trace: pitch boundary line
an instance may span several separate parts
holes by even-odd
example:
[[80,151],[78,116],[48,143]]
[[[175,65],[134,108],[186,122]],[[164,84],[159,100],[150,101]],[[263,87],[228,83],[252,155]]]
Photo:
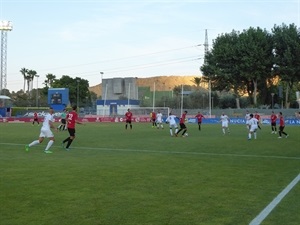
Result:
[[293,188],[300,180],[300,172],[293,181],[291,181],[289,185],[279,194],[278,194],[276,198],[274,198],[272,202],[260,212],[260,214],[252,220],[249,224],[250,225],[260,225],[261,223],[272,211],[280,202]]
[[[221,153],[201,152],[186,152],[170,151],[166,151],[146,150],[129,149],[109,148],[104,148],[98,147],[100,148],[90,147],[73,147],[72,150],[81,149],[98,150],[105,151],[109,151],[130,152],[151,153],[167,154],[171,154],[194,155],[198,155],[217,156],[238,157],[258,158],[283,159],[300,160],[300,157],[277,156],[275,155],[271,156],[263,155],[248,155],[250,154],[242,155],[243,154]],[[7,143],[0,143],[0,145],[17,146],[25,146],[25,144]],[[52,146],[52,148],[60,148],[62,147],[56,146]]]

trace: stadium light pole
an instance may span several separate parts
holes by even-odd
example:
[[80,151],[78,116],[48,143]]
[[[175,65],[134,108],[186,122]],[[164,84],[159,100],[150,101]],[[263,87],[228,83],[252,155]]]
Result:
[[106,81],[105,90],[105,96],[103,104],[103,118],[105,114],[105,110],[107,97],[108,84]]
[[274,107],[274,93],[271,93],[272,100],[271,105],[272,103],[272,110]]
[[155,102],[155,90],[156,92],[155,88],[156,90],[155,83],[154,81],[153,88],[153,106],[152,107],[154,112]]
[[211,119],[211,82],[209,79],[208,86],[208,95],[210,96],[208,96],[209,110],[209,116]]
[[7,32],[12,30],[12,25],[11,21],[0,21],[1,39],[1,56],[0,75],[0,95],[3,89],[6,89],[7,81]]
[[38,91],[38,81],[39,75],[35,75],[36,79],[37,77],[36,90],[36,106],[37,108],[39,104],[38,99],[39,92]]
[[181,85],[181,111],[180,115],[184,114],[183,113],[183,92],[184,88],[183,90],[183,85]]
[[103,76],[104,72],[100,72],[101,78],[101,85],[103,82]]
[[77,106],[79,109],[79,86],[80,80],[79,79],[75,80],[77,81]]
[[130,108],[130,93],[131,89],[130,91],[131,85],[131,83],[127,84],[129,85],[128,88],[128,108]]

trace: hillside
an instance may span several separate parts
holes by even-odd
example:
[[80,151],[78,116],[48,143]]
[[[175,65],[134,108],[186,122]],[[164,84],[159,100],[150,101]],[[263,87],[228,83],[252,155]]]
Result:
[[[153,90],[154,86],[154,81],[155,83],[155,90],[158,91],[167,91],[172,90],[175,86],[182,85],[195,85],[193,82],[194,78],[198,76],[156,76],[158,77],[140,78],[137,79],[137,83],[138,87],[150,87],[150,90]],[[93,86],[89,87],[89,90],[97,94],[97,96],[100,96],[102,92],[102,84],[100,84]]]

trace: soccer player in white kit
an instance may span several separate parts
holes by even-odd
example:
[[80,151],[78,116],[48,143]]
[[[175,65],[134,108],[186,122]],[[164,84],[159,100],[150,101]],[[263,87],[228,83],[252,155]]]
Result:
[[171,113],[170,113],[167,119],[166,120],[167,123],[169,123],[170,131],[170,135],[173,136],[173,127],[175,130],[175,134],[176,134],[178,130],[178,126],[176,122],[176,119],[177,117]]
[[45,137],[50,139],[44,151],[46,153],[51,153],[53,152],[49,150],[50,148],[53,144],[55,140],[54,141],[54,136],[50,128],[55,129],[54,124],[53,126],[54,118],[54,114],[53,116],[54,111],[51,107],[49,110],[49,113],[45,115],[43,123],[38,140],[33,141],[33,142],[28,145],[25,146],[25,150],[29,152],[29,148],[35,145],[42,143]]
[[256,132],[258,128],[258,122],[259,122],[254,116],[253,118],[253,114],[250,114],[249,125],[250,127],[248,135],[248,140],[251,140],[252,136],[253,133],[254,139],[256,139]]
[[250,114],[248,110],[247,110],[245,115],[246,125],[247,129],[251,129],[250,128],[249,120],[252,118],[250,118]]
[[220,120],[222,124],[222,131],[225,136],[226,132],[226,130],[228,134],[230,133],[228,125],[229,124],[229,120],[230,120],[228,116],[223,112],[221,116],[220,115]]
[[159,110],[158,113],[156,115],[156,124],[158,129],[161,128],[163,129],[164,128],[163,125],[162,117],[164,116],[162,114]]

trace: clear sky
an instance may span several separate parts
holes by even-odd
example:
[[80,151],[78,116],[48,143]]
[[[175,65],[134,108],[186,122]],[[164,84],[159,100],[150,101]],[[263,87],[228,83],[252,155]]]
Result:
[[250,27],[258,27],[270,31],[276,25],[295,23],[299,28],[300,12],[300,0],[192,0],[64,0],[0,0],[0,14],[1,20],[8,20],[13,22],[13,30],[8,32],[7,47],[7,88],[12,91],[17,91],[23,88],[23,78],[20,72],[21,67],[34,70],[40,75],[39,79],[34,81],[34,87],[42,87],[47,73],[53,73],[58,79],[63,75],[68,75],[72,77],[80,77],[89,81],[90,87],[102,82],[100,72],[104,73],[102,78],[123,77],[145,77],[178,75],[201,76],[199,68],[202,64],[204,55],[205,32],[207,28],[209,46],[219,34],[232,32],[232,30],[241,31]]

